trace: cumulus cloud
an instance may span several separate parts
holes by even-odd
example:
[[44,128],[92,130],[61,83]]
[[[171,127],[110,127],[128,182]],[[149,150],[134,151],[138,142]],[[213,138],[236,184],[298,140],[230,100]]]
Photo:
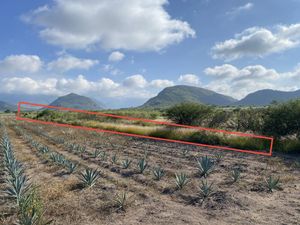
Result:
[[49,70],[68,71],[74,69],[82,69],[86,70],[98,64],[99,62],[98,60],[86,59],[79,58],[69,55],[64,55],[49,63],[48,64],[48,68]]
[[25,72],[34,73],[40,70],[43,64],[43,63],[39,57],[40,56],[34,55],[26,55],[22,54],[20,55],[11,55],[6,57],[2,60],[0,62],[0,74],[4,74],[8,73],[8,74],[20,72]]
[[134,87],[143,88],[147,85],[147,81],[146,80],[142,75],[138,74],[137,75],[133,75],[129,77],[128,77],[123,81],[123,85],[127,87]]
[[242,68],[238,68],[232,65],[228,64],[224,64],[224,65],[206,68],[204,71],[205,74],[211,78],[213,78],[211,82],[206,85],[206,88],[228,95],[233,96],[237,98],[241,98],[250,93],[262,89],[294,90],[300,87],[300,85],[296,85],[292,80],[300,76],[300,70],[295,70],[291,72],[284,73],[280,73],[273,69],[268,69],[261,65],[255,65],[247,66]]
[[155,79],[157,80],[152,80],[149,84],[149,86],[155,88],[159,88],[159,89],[171,86],[175,85],[174,84],[174,82],[169,80],[163,79]]
[[251,10],[254,6],[254,4],[250,2],[249,2],[244,5],[237,7],[234,8],[226,13],[228,15],[234,16],[243,12]]
[[122,82],[117,82],[105,77],[103,77],[96,81],[88,80],[84,75],[79,75],[74,78],[58,78],[36,79],[29,77],[13,77],[3,78],[0,82],[1,88],[0,93],[12,93],[36,95],[42,94],[47,95],[54,95],[58,96],[73,92],[86,95],[95,96],[101,96],[101,98],[122,98],[145,99],[152,97],[156,94],[157,88],[162,88],[173,84],[173,82],[166,80],[156,80],[148,81],[140,74],[126,77]]
[[183,74],[185,75],[180,75],[179,79],[178,80],[180,83],[192,85],[196,85],[200,84],[200,81],[198,76],[193,74]]
[[284,51],[288,49],[294,48],[299,46],[300,42],[300,23],[287,26],[281,25],[276,27],[272,30],[266,29],[268,28],[256,27],[249,28],[240,33],[235,35],[234,39],[225,40],[224,42],[216,43],[212,49],[213,58],[222,59],[229,61],[237,59],[244,57],[262,57],[270,54]]
[[51,44],[61,46],[65,48],[84,49],[88,49],[101,47],[105,49],[120,49],[144,51],[158,51],[172,44],[178,43],[186,38],[195,36],[195,32],[187,22],[172,18],[164,8],[164,5],[169,2],[166,0],[131,0],[127,1],[121,0],[54,0],[53,4],[40,7],[35,10],[30,12],[22,17],[24,21],[37,25],[41,28],[39,33],[40,37]]
[[123,58],[126,56],[121,52],[117,51],[113,51],[115,52],[112,52],[109,56],[108,60],[112,62],[117,62],[123,60]]

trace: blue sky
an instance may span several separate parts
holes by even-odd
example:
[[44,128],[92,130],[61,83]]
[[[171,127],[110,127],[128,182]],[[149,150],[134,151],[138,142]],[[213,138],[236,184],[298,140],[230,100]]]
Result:
[[166,87],[178,84],[185,84],[207,88],[239,99],[251,92],[267,88],[283,90],[295,90],[300,88],[300,0],[260,0],[254,1],[232,0],[168,0],[54,0],[26,1],[2,0],[0,11],[0,26],[2,31],[0,37],[0,94],[8,94],[15,93],[27,95],[41,95],[58,96],[72,92],[89,96],[102,101],[111,106],[134,106],[142,103]]

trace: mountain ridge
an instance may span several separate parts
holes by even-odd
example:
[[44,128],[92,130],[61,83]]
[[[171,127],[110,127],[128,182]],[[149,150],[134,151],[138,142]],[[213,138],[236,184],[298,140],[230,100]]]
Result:
[[62,96],[59,97],[48,105],[53,106],[55,106],[62,107],[80,109],[91,110],[96,110],[103,109],[104,107],[104,105],[98,101],[95,101],[88,97],[80,95],[73,93],[69,93],[69,94]]
[[159,92],[157,96],[151,98],[140,107],[157,107],[157,108],[161,107],[165,107],[169,106],[183,102],[195,102],[204,104],[219,105],[223,106],[231,104],[239,100],[237,100],[229,96],[223,95],[213,91],[206,89],[198,87],[185,85],[178,85],[170,87],[165,88],[160,92]]

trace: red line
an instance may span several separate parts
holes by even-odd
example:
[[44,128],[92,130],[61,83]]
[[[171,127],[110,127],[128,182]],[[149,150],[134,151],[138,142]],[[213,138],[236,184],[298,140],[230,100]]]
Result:
[[33,119],[18,117],[16,117],[16,120],[20,120],[30,122],[48,125],[53,125],[57,126],[64,127],[79,129],[91,131],[101,132],[115,134],[134,137],[144,138],[162,141],[172,142],[184,144],[193,145],[204,147],[215,148],[240,152],[254,154],[269,156],[269,153],[264,152],[260,152],[248,150],[243,150],[234,148],[219,146],[210,145],[204,144],[187,142],[187,141],[174,140],[163,138],[154,137],[142,135],[125,133],[123,132],[113,131],[100,129],[74,125],[64,124],[46,121],[42,121]]
[[129,120],[134,121],[140,121],[158,124],[161,125],[166,125],[179,127],[196,129],[198,130],[202,130],[214,132],[220,132],[228,134],[232,134],[241,136],[245,136],[258,138],[263,139],[267,139],[271,140],[273,138],[271,137],[250,134],[239,132],[229,131],[218,129],[209,128],[194,126],[185,125],[172,123],[147,119],[138,118],[123,116],[116,115],[103,113],[101,112],[92,112],[90,111],[77,109],[69,108],[55,106],[51,106],[42,104],[31,103],[27,102],[21,102],[19,103],[29,105],[36,106],[40,106],[46,108],[61,109],[59,110],[67,111],[78,112],[87,114],[104,116],[117,118]]
[[[275,140],[271,137],[262,136],[247,134],[239,132],[233,132],[208,128],[191,126],[177,124],[157,121],[146,119],[128,117],[124,116],[120,116],[98,112],[92,112],[85,110],[76,109],[45,105],[41,104],[32,103],[24,102],[18,102],[18,111],[16,116],[16,120],[20,120],[37,123],[65,127],[69,127],[73,128],[93,131],[100,132],[109,133],[135,137],[144,138],[163,141],[172,142],[197,146],[213,148],[217,148],[225,150],[229,150],[239,152],[268,156],[272,155],[273,142]],[[228,147],[211,145],[189,142],[185,141],[175,140],[164,138],[153,137],[144,135],[132,134],[123,132],[107,130],[86,127],[82,126],[78,126],[67,124],[56,123],[20,117],[21,109],[22,104],[34,106],[39,106],[47,108],[59,109],[60,110],[78,112],[88,114],[105,116],[118,118],[131,120],[135,120],[154,123],[156,124],[160,124],[179,127],[190,128],[200,130],[205,130],[215,132],[221,132],[227,134],[233,134],[241,136],[245,136],[264,139],[271,140],[269,152],[261,152],[250,150],[245,150]]]

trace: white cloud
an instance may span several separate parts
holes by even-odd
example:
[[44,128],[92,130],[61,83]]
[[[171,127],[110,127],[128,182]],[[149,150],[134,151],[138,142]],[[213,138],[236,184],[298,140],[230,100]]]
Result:
[[180,75],[179,79],[178,80],[180,83],[192,85],[196,85],[200,84],[200,81],[198,76],[193,74],[186,74],[184,75]]
[[117,62],[123,60],[123,58],[126,56],[121,52],[117,51],[113,51],[115,52],[112,52],[109,56],[108,60],[112,62]]
[[205,74],[211,78],[213,78],[211,82],[206,85],[205,87],[223,94],[229,95],[237,98],[241,98],[250,93],[258,90],[265,89],[290,90],[294,90],[300,88],[300,84],[296,85],[292,79],[295,79],[300,76],[300,70],[295,70],[291,72],[285,73],[280,73],[273,69],[268,69],[261,65],[257,65],[247,66],[243,68],[238,68],[232,65],[228,64],[224,64],[224,65],[207,68],[204,71]]
[[158,51],[172,44],[178,43],[186,38],[195,36],[195,32],[187,22],[171,18],[167,11],[163,7],[169,2],[166,0],[130,0],[128,1],[120,0],[56,0],[52,4],[43,6],[27,14],[22,17],[24,21],[37,25],[41,28],[39,33],[40,37],[49,43],[67,48],[84,49],[97,48],[101,47],[105,49],[119,49],[145,51]]
[[84,59],[79,58],[69,55],[64,55],[49,63],[48,64],[48,69],[51,70],[66,71],[74,69],[84,69],[86,70],[98,64],[99,62],[98,60]]
[[1,90],[0,88],[0,93],[6,93],[38,95],[41,94],[59,96],[73,92],[90,96],[101,96],[101,98],[120,98],[143,99],[147,99],[154,96],[157,92],[157,88],[162,88],[166,86],[173,85],[173,82],[166,80],[156,80],[148,81],[141,75],[136,75],[130,76],[119,82],[114,81],[111,79],[104,77],[96,81],[88,80],[84,75],[79,75],[74,78],[57,78],[35,79],[28,77],[17,77],[3,78],[0,82]]
[[160,88],[170,87],[168,86],[173,86],[174,84],[174,82],[169,80],[159,79],[155,79],[157,80],[152,80],[149,85],[150,85],[150,87],[158,88],[162,89]]
[[43,63],[39,57],[35,55],[26,55],[23,54],[19,55],[11,55],[6,57],[2,60],[0,62],[0,73],[3,74],[9,73],[8,74],[20,72],[27,72],[34,73],[40,70],[43,64]]
[[129,77],[128,77],[123,81],[123,85],[127,87],[132,87],[132,88],[136,87],[143,88],[147,85],[147,82],[143,76],[139,74],[135,75],[133,75]]
[[300,23],[296,24],[293,24],[289,26],[280,25],[275,28],[274,31],[265,28],[259,27],[255,27],[249,28],[245,30],[240,34],[236,34],[234,38],[218,43],[212,48],[212,52],[213,58],[224,59],[228,61],[233,60],[244,57],[262,57],[270,54],[284,51],[288,49],[294,48],[299,46],[300,42]]
[[234,8],[230,11],[225,14],[229,15],[234,16],[241,13],[242,12],[248,11],[252,9],[254,6],[254,4],[250,2],[249,2],[244,5],[237,7]]

